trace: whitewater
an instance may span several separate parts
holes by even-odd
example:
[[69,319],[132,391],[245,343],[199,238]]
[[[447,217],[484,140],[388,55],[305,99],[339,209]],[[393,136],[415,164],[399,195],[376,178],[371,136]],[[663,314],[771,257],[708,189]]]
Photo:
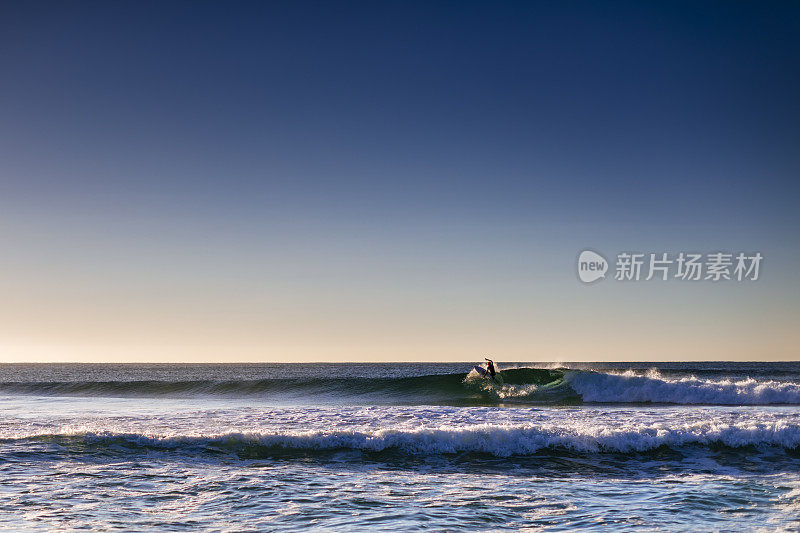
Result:
[[56,529],[260,531],[339,530],[593,530],[798,530],[800,521],[800,363],[501,364],[503,387],[479,378],[468,363],[449,364],[271,365],[0,365],[0,470],[4,497],[0,503],[0,530],[49,531]]

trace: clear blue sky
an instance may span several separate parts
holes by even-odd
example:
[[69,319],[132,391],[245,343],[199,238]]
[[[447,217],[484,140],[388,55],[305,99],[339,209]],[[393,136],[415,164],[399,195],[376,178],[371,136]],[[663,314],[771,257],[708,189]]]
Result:
[[[0,281],[0,360],[225,360],[472,359],[487,351],[510,359],[796,358],[798,309],[800,124],[800,4],[788,2],[608,2],[3,2],[0,6]],[[575,280],[574,257],[585,247],[603,251],[761,251],[765,256],[763,279],[749,286],[652,284],[582,286]]]

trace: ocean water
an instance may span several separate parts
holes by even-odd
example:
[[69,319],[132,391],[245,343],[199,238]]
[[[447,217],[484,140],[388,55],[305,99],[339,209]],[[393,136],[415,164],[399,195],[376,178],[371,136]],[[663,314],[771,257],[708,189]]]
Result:
[[797,531],[800,527],[800,363],[499,364],[505,382],[502,388],[477,377],[467,362],[458,364],[0,365],[0,529],[12,531],[94,530],[183,531],[429,531]]

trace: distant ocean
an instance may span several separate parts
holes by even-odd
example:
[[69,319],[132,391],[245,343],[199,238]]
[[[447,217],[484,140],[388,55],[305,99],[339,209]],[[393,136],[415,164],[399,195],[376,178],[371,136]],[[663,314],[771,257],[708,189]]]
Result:
[[487,531],[528,529],[532,531],[797,531],[800,527],[800,363],[603,363],[563,364],[499,363],[505,385],[500,387],[478,377],[468,362],[448,364],[298,364],[162,365],[0,364],[0,529],[13,531],[96,530],[145,531],[308,531]]

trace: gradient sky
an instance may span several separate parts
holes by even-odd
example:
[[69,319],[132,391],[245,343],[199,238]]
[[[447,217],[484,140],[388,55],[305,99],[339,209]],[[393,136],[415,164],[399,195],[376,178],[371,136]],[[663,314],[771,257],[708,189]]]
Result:
[[[523,361],[737,359],[800,359],[800,237],[800,4],[792,2],[252,2],[2,2],[0,8],[0,361],[253,361],[474,360],[491,353],[498,360]],[[587,287],[576,279],[576,256],[587,247],[612,257],[618,252],[759,251],[765,256],[760,281],[748,283],[616,282],[609,279]]]

